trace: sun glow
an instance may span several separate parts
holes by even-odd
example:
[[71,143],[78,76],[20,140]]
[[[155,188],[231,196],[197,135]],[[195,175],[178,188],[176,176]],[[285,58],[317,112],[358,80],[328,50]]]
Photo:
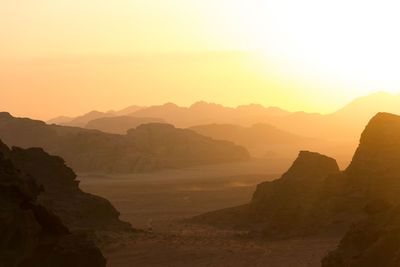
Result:
[[[87,0],[77,1],[55,0],[35,1],[25,0],[21,1],[4,1],[0,2],[1,32],[0,66],[3,70],[0,74],[0,79],[8,94],[18,100],[1,104],[13,111],[12,103],[21,101],[19,95],[41,94],[43,100],[51,98],[53,105],[58,108],[65,97],[80,104],[82,95],[93,104],[93,108],[101,108],[110,104],[112,98],[114,108],[127,104],[123,100],[134,99],[139,103],[151,104],[173,101],[179,104],[188,105],[200,99],[230,105],[256,102],[266,105],[280,106],[292,110],[327,112],[337,109],[355,97],[377,91],[387,91],[393,94],[400,94],[400,37],[397,33],[400,22],[400,1],[366,1],[274,0],[270,1],[256,0],[205,0],[201,1],[187,0],[143,0],[121,1]],[[242,55],[242,51],[251,54],[251,59]],[[154,92],[148,100],[148,90]],[[31,103],[29,97],[24,102]],[[171,94],[177,98],[170,99]]]
[[231,42],[240,42],[243,48],[258,51],[267,65],[269,61],[278,62],[285,72],[317,81],[322,81],[326,84],[342,85],[343,90],[353,90],[357,95],[377,90],[384,90],[393,93],[400,93],[400,78],[398,74],[400,69],[400,37],[397,33],[400,20],[398,13],[400,6],[399,1],[322,1],[314,0],[298,1],[285,0],[281,1],[228,1],[218,1],[221,9],[225,6],[230,6],[226,10],[232,18],[228,20],[233,23],[231,30],[226,36],[232,38]]

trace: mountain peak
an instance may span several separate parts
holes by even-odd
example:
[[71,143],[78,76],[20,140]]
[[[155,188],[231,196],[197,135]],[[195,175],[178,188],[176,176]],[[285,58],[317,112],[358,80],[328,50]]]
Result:
[[382,112],[377,114],[370,120],[362,134],[360,139],[360,143],[355,153],[351,163],[347,169],[347,172],[357,176],[371,174],[375,175],[379,172],[382,177],[387,174],[391,174],[396,170],[400,171],[400,116],[393,114]]
[[305,151],[300,151],[297,158],[289,169],[282,177],[283,178],[295,177],[308,176],[320,176],[324,178],[329,174],[339,172],[339,168],[335,159],[315,152]]
[[190,106],[190,109],[198,109],[200,110],[206,108],[227,108],[220,104],[212,103],[204,101],[198,101],[194,103]]

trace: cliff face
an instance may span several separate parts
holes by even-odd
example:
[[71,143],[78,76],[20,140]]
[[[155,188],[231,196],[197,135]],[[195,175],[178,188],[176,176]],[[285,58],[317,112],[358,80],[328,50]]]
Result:
[[362,134],[359,145],[351,163],[345,172],[353,186],[359,188],[369,198],[381,198],[394,203],[400,199],[400,190],[396,190],[400,185],[400,116],[387,113],[379,113],[372,118]]
[[316,205],[322,196],[322,189],[324,185],[324,181],[328,175],[339,173],[339,169],[335,160],[329,157],[316,153],[305,151],[301,151],[298,157],[288,171],[279,179],[269,182],[265,182],[258,185],[249,207],[251,214],[258,220],[263,222],[263,232],[267,235],[278,235],[282,234],[287,235],[298,233],[304,234],[308,231],[307,226],[311,227],[316,223],[316,219],[313,213]]
[[245,149],[230,142],[214,140],[191,131],[176,128],[171,125],[158,123],[142,125],[136,129],[132,129],[125,135],[109,134],[94,130],[53,125],[47,125],[43,122],[26,119],[15,118],[7,113],[0,113],[0,136],[6,144],[24,147],[41,147],[50,153],[63,157],[69,166],[78,171],[134,172],[151,171],[166,168],[178,168],[196,165],[248,160],[249,154]]
[[380,113],[371,119],[361,137],[359,146],[350,165],[345,172],[347,180],[345,184],[347,188],[351,188],[353,195],[362,200],[364,210],[368,217],[350,228],[342,240],[337,250],[328,255],[323,261],[323,266],[400,266],[400,149],[400,116],[386,113]]
[[72,231],[89,229],[97,231],[128,231],[132,229],[129,224],[118,220],[119,214],[109,201],[100,197],[83,192],[79,189],[75,174],[71,169],[67,167],[62,159],[56,156],[51,156],[39,148],[24,149],[13,147],[9,153],[9,157],[15,166],[26,173],[29,173],[35,180],[39,184],[45,189],[38,197],[38,202],[45,206],[59,216],[64,224]]
[[83,235],[71,234],[68,229],[57,216],[44,206],[37,201],[37,197],[42,189],[40,185],[38,185],[33,177],[17,169],[12,162],[12,161],[6,158],[8,155],[6,147],[0,141],[0,234],[1,238],[0,245],[0,266],[10,267],[17,266],[31,266],[36,267],[43,266],[47,267],[54,266],[59,266],[98,267],[105,266],[105,260],[100,251],[94,244]]
[[317,212],[320,208],[320,203],[324,196],[325,181],[328,176],[336,177],[341,175],[337,164],[335,160],[329,157],[317,153],[306,151],[301,151],[298,157],[288,171],[278,179],[262,183],[258,185],[250,203],[242,206],[222,210],[208,213],[193,218],[194,222],[210,224],[225,227],[237,227],[244,228],[263,235],[268,238],[283,238],[314,233],[322,231],[331,222],[326,217],[326,212]]

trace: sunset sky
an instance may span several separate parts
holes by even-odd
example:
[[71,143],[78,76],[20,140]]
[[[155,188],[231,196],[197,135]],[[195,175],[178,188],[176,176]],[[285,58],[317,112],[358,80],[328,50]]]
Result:
[[386,91],[396,94],[400,93],[400,37],[398,33],[400,4],[396,1],[366,1],[276,0],[272,1],[252,0],[115,0],[20,0],[16,1],[0,1],[0,109],[19,116],[47,119],[59,115],[75,115],[95,109],[100,110],[118,109],[130,105],[148,105],[169,102],[187,106],[200,99],[233,107],[240,104],[258,103],[267,106],[279,106],[285,109],[327,113],[339,108],[356,97],[378,91]]

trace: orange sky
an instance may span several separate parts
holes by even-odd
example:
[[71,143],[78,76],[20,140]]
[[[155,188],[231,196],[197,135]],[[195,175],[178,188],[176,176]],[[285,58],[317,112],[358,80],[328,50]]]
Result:
[[381,90],[399,94],[400,82],[398,70],[400,40],[396,33],[400,20],[396,13],[399,7],[396,1],[337,1],[331,3],[316,0],[292,1],[186,0],[121,0],[117,1],[91,0],[70,1],[62,0],[0,1],[0,108],[16,115],[44,119],[60,115],[76,115],[94,109],[102,110],[115,109],[134,104],[142,105],[159,104],[170,101],[182,105],[188,105],[200,99],[232,106],[251,103],[278,106],[291,110],[331,112],[358,96]]

